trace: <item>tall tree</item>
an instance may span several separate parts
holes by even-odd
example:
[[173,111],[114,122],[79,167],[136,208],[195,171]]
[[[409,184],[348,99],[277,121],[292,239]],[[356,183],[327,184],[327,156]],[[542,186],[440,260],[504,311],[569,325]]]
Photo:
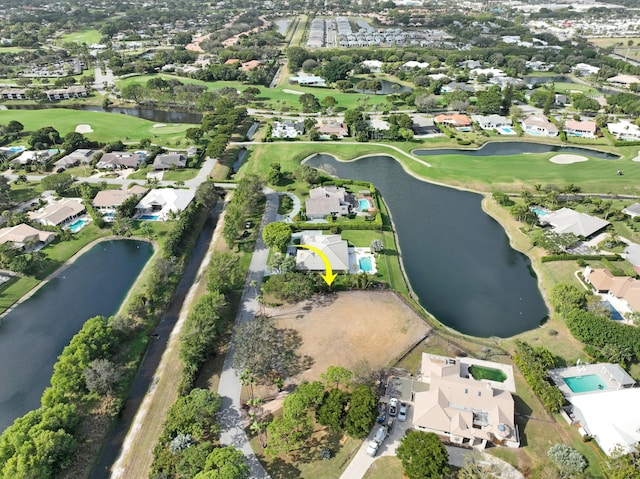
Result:
[[397,451],[397,456],[402,462],[404,474],[410,479],[442,479],[449,473],[448,454],[444,446],[436,434],[432,433],[427,433],[415,430],[409,430],[401,441]]

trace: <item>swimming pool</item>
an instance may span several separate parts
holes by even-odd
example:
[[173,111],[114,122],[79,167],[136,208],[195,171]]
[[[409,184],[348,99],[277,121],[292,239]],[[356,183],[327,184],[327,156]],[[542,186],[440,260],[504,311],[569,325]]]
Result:
[[611,319],[617,321],[621,321],[624,319],[623,317],[613,305],[608,301],[601,301],[601,305],[605,308],[609,310],[611,314]]
[[359,259],[359,265],[361,270],[365,272],[369,272],[373,271],[373,267],[372,258],[369,256],[364,256]]
[[591,392],[591,391],[606,390],[607,386],[602,378],[596,374],[590,374],[585,376],[565,377],[563,379],[572,392],[576,393]]
[[367,199],[358,199],[359,206],[359,210],[362,211],[367,211],[370,209],[371,205],[370,201]]
[[515,134],[515,131],[510,127],[499,127],[495,129],[501,134],[506,135]]
[[138,218],[142,220],[154,221],[158,221],[159,219],[159,215],[142,215]]
[[538,208],[535,207],[530,210],[533,212],[538,216],[545,216],[549,215],[549,212],[545,210]]
[[86,223],[87,222],[83,219],[78,219],[69,225],[68,229],[73,233],[75,233],[82,229]]

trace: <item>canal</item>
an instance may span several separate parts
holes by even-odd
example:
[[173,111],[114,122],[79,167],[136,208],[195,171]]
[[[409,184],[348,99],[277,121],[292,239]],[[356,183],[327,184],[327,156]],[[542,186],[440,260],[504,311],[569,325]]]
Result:
[[390,210],[397,232],[406,274],[422,306],[444,324],[462,333],[482,337],[508,337],[536,327],[546,318],[548,312],[527,257],[511,248],[508,238],[500,224],[481,209],[481,195],[427,183],[407,174],[397,161],[385,155],[367,157],[351,162],[337,162],[333,156],[320,154],[309,158],[305,164],[315,167],[328,163],[335,167],[339,177],[373,182],[382,195]]
[[87,319],[99,315],[109,316],[116,313],[138,275],[153,253],[152,244],[143,241],[121,240],[99,242],[36,292],[33,296],[8,313],[0,326],[0,432],[10,425],[15,419],[40,406],[41,395],[48,385],[58,356]]
[[504,156],[537,153],[542,153],[555,152],[569,154],[585,155],[600,159],[613,160],[620,159],[619,155],[607,152],[586,148],[547,144],[522,141],[507,141],[505,142],[490,142],[477,149],[416,149],[411,152],[420,157],[431,156],[458,155],[471,156]]

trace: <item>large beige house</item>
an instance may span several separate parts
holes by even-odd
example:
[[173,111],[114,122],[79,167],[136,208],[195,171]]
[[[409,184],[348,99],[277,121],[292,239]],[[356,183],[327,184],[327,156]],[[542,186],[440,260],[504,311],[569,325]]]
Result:
[[[309,235],[303,234],[300,239],[300,244],[313,246],[321,251],[329,261],[334,271],[349,271],[349,258],[348,245],[347,241],[342,239],[340,235]],[[296,269],[303,271],[323,271],[327,268],[322,258],[314,251],[304,248],[298,248],[296,258]]]
[[[514,420],[514,402],[511,392],[515,392],[512,367],[508,365],[466,358],[451,358],[423,353],[421,368],[421,380],[429,384],[429,390],[414,393],[414,427],[419,430],[431,432],[448,437],[451,442],[483,448],[489,443],[511,447],[519,447],[520,443],[518,430]],[[501,382],[473,378],[469,370],[471,365],[503,371],[506,380]]]
[[55,238],[55,233],[48,231],[41,231],[26,224],[23,223],[15,226],[2,228],[0,230],[0,244],[13,243],[14,247],[21,249],[29,245],[31,245],[36,247],[45,245],[51,242]]
[[36,212],[29,212],[28,214],[30,218],[42,224],[53,226],[63,225],[80,216],[86,212],[86,210],[80,199],[72,198],[62,199],[51,203],[43,209]]
[[327,216],[347,216],[357,209],[358,202],[356,201],[355,196],[344,188],[333,186],[320,186],[310,190],[309,197],[305,202],[306,214],[307,218],[312,219],[323,219]]
[[134,196],[139,196],[145,194],[148,190],[148,189],[138,185],[134,185],[127,190],[118,189],[114,190],[103,190],[98,192],[92,201],[92,206],[98,210],[103,211],[113,211],[128,199]]

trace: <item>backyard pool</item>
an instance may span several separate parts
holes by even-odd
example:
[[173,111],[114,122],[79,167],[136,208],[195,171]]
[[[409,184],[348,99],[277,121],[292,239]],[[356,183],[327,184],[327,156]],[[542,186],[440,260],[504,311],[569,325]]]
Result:
[[371,256],[364,256],[359,259],[359,266],[362,271],[367,272],[372,272],[373,270],[373,265]]
[[159,221],[159,215],[142,215],[138,218],[142,220],[153,221]]
[[590,374],[585,376],[565,377],[563,379],[572,392],[576,393],[591,392],[591,391],[606,390],[607,388],[604,381],[596,374]]
[[601,305],[605,308],[610,311],[611,315],[611,319],[616,321],[620,321],[624,320],[623,316],[619,313],[617,309],[608,301],[601,301]]
[[85,226],[86,222],[84,219],[78,219],[69,225],[68,229],[73,233],[75,233],[79,231]]
[[550,212],[546,210],[534,207],[530,210],[533,212],[538,216],[546,216],[550,214]]
[[515,131],[510,127],[500,127],[496,128],[497,132],[503,135],[511,135],[515,134]]
[[359,206],[359,210],[362,211],[367,211],[370,209],[371,205],[370,201],[367,199],[358,199]]

